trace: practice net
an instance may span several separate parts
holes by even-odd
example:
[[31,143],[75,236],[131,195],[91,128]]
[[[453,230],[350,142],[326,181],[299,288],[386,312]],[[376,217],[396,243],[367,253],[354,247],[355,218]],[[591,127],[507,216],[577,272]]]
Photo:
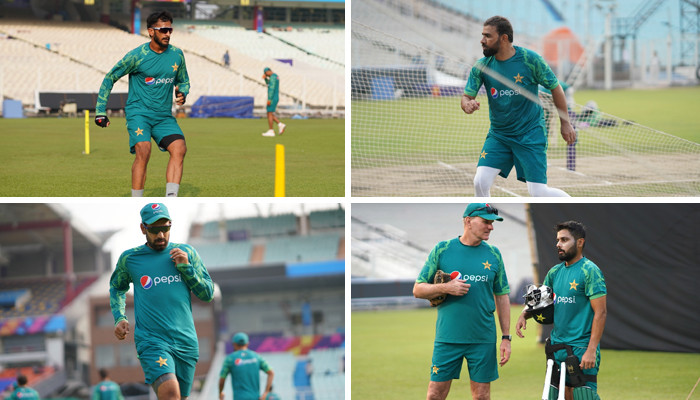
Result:
[[[397,37],[353,20],[352,25],[351,120],[352,174],[352,196],[474,196],[473,180],[480,152],[490,125],[487,99],[483,86],[477,98],[482,108],[468,116],[460,109],[460,100],[471,66],[442,53]],[[700,196],[700,145],[592,108],[570,103],[570,116],[578,135],[577,144],[568,147],[561,137],[559,119],[550,94],[540,93],[549,138],[548,157],[548,185],[565,190],[570,196]],[[516,179],[514,169],[507,179],[498,176],[491,189],[491,196],[528,196],[527,186]]]

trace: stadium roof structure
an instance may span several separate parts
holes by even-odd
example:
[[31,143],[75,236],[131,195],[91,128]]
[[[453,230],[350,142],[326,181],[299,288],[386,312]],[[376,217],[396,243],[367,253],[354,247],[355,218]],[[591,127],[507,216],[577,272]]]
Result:
[[6,204],[0,204],[0,263],[6,254],[16,251],[31,251],[35,249],[45,248],[62,252],[66,246],[70,246],[74,250],[79,250],[100,247],[103,241],[96,235],[72,219],[70,213],[61,206],[56,204]]

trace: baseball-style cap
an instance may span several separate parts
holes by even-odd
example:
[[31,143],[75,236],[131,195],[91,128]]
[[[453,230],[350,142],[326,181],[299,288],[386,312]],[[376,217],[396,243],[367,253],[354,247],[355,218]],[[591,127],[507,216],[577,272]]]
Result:
[[264,73],[267,73],[265,72],[272,70],[268,67],[267,67],[265,68],[264,69]]
[[244,345],[248,344],[249,340],[248,335],[245,333],[241,332],[234,334],[233,340],[232,340],[234,344],[243,345]]
[[149,203],[141,209],[140,214],[141,214],[142,224],[149,225],[163,218],[171,220],[167,207],[161,203]]
[[503,218],[498,216],[498,210],[487,203],[470,203],[464,211],[463,218],[468,217],[475,217],[477,216],[487,220],[492,220],[503,221]]

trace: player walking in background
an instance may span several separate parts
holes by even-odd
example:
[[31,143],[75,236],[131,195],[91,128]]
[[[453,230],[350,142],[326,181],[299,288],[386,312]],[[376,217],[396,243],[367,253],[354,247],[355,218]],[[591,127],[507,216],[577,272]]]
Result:
[[111,124],[106,114],[106,106],[114,83],[129,73],[129,94],[125,110],[130,152],[136,155],[132,167],[132,197],[143,197],[147,167],[151,152],[151,137],[155,141],[161,151],[168,151],[170,156],[166,171],[166,196],[177,197],[183,172],[184,158],[187,150],[184,135],[172,114],[172,97],[174,88],[177,106],[183,105],[190,90],[190,83],[182,50],[169,44],[171,35],[173,18],[168,11],[152,13],[147,19],[148,30],[151,40],[126,54],[105,77],[100,88],[96,108],[96,124],[104,128]]
[[[227,375],[231,375],[234,400],[266,400],[272,389],[272,385],[274,377],[274,373],[267,363],[260,355],[253,351],[248,349],[249,338],[246,333],[241,332],[234,334],[233,341],[234,352],[226,357],[222,366],[219,383],[220,400],[224,400],[224,395],[223,391]],[[267,380],[264,393],[260,396],[260,376],[259,371],[264,371],[267,375]]]
[[278,124],[279,135],[284,133],[286,126],[285,124],[281,123],[275,114],[277,104],[279,100],[279,78],[270,68],[266,67],[264,70],[263,78],[268,86],[267,103],[267,115],[269,130],[263,133],[262,135],[268,137],[276,136],[273,127],[273,121]]
[[186,244],[170,243],[169,238],[172,223],[166,205],[152,202],[141,209],[141,231],[146,237],[146,244],[122,252],[110,280],[110,305],[115,321],[115,336],[122,341],[130,332],[130,325],[125,313],[125,300],[130,284],[134,282],[134,302],[136,325],[134,336],[136,348],[145,376],[145,382],[151,385],[159,400],[170,399],[185,399],[189,396],[199,352],[197,336],[192,316],[190,291],[201,300],[209,302],[213,299],[213,283],[202,261],[194,248]]
[[99,370],[99,374],[101,378],[101,382],[94,386],[92,392],[91,400],[123,400],[124,398],[121,392],[119,385],[110,379],[107,370],[103,368]]
[[41,399],[37,391],[27,386],[28,379],[25,375],[21,374],[17,376],[17,387],[10,395],[6,400],[36,400]]
[[[548,359],[554,359],[556,366],[567,360],[567,385],[565,395],[567,400],[592,399],[599,399],[597,392],[597,376],[600,365],[600,341],[603,332],[607,314],[606,301],[607,289],[602,272],[595,264],[582,255],[586,239],[585,227],[580,223],[573,220],[556,225],[558,258],[563,262],[552,267],[547,274],[543,284],[552,288],[556,299],[554,308],[553,329],[545,348]],[[522,338],[521,329],[526,329],[526,320],[532,317],[531,313],[523,312],[516,323],[516,334]],[[573,353],[576,358],[575,363],[569,363],[567,359]]]
[[[416,281],[413,291],[415,297],[430,300],[445,295],[444,301],[438,305],[435,341],[427,396],[428,400],[445,399],[449,392],[452,380],[459,379],[463,360],[467,358],[472,398],[482,400],[490,398],[490,383],[498,378],[497,362],[502,366],[508,362],[511,352],[509,288],[505,269],[499,249],[486,243],[493,229],[493,221],[502,221],[497,209],[485,203],[471,203],[463,214],[464,233],[459,237],[438,243],[431,252]],[[434,276],[441,271],[455,276],[448,283],[432,284]],[[496,328],[493,314],[497,310],[502,336],[500,350],[496,350]],[[500,361],[496,359],[500,353]]]
[[[570,145],[576,141],[576,134],[569,121],[565,96],[555,75],[541,56],[530,50],[513,45],[513,28],[506,18],[494,16],[484,22],[481,43],[485,57],[477,61],[471,70],[461,103],[461,107],[465,113],[470,114],[480,109],[480,103],[475,100],[482,83],[488,92],[490,128],[480,155],[474,180],[475,197],[490,197],[490,189],[497,175],[507,178],[514,165],[518,180],[526,181],[530,196],[569,197],[563,190],[547,187],[547,134],[541,105],[523,96],[520,91],[526,91],[537,97],[539,84],[551,91],[554,103],[559,112],[562,138]],[[484,71],[485,67],[494,71],[517,86],[517,91],[511,85],[506,85]]]

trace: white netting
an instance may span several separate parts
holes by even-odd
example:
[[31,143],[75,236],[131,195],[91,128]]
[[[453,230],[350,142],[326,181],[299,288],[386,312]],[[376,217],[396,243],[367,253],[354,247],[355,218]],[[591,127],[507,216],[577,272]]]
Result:
[[[352,196],[473,196],[473,180],[480,151],[489,128],[488,102],[483,90],[477,97],[482,109],[468,116],[460,109],[460,101],[470,64],[425,47],[425,40],[416,45],[408,34],[397,37],[353,20],[352,25]],[[571,104],[572,120],[579,136],[575,148],[568,147],[559,134],[560,123],[550,95],[541,93],[540,97],[545,113],[549,134],[548,165],[548,185],[565,190],[571,196],[700,196],[700,145],[609,114]],[[528,195],[526,185],[516,180],[513,170],[508,179],[498,177],[491,190],[491,196]]]

